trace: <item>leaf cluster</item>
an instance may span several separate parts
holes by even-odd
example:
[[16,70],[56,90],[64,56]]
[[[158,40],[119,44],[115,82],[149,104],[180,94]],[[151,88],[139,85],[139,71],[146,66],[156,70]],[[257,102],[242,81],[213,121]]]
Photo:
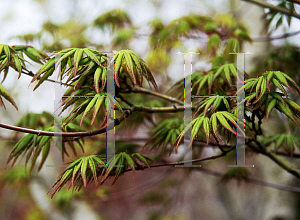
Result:
[[283,149],[284,150],[291,155],[292,158],[296,148],[300,148],[300,140],[299,136],[292,134],[278,134],[270,137],[264,137],[260,139],[260,142],[265,145],[270,145],[271,143],[275,143],[275,144],[274,148],[275,152],[279,149]]
[[152,159],[142,154],[138,153],[128,154],[124,152],[117,154],[113,157],[106,163],[105,156],[99,155],[92,155],[78,158],[68,163],[70,164],[58,178],[52,187],[54,189],[51,194],[51,198],[71,179],[71,183],[69,187],[79,191],[83,186],[85,187],[93,180],[95,181],[95,185],[98,185],[98,177],[102,178],[100,182],[102,184],[110,177],[114,177],[113,184],[124,171],[130,168],[134,171],[137,169],[141,169],[145,168],[141,165],[145,165],[150,168],[148,161],[152,161]]

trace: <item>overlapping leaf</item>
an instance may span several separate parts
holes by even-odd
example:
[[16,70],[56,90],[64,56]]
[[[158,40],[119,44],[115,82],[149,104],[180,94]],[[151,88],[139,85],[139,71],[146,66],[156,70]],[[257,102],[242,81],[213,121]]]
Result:
[[[227,86],[229,90],[233,86],[232,82],[232,78],[236,79],[237,75],[237,68],[235,64],[231,63],[227,63],[218,67],[213,67],[210,71],[206,72],[196,72],[192,74],[192,84],[193,90],[192,94],[199,95],[199,94],[204,95],[218,94],[219,95],[225,95],[224,88]],[[175,83],[167,93],[171,90],[177,90],[177,97],[181,98],[183,95],[184,78],[182,78]]]
[[[215,78],[215,76],[211,70],[208,74],[204,75],[201,76],[203,77],[199,77],[199,79],[193,84],[194,85],[192,86],[197,88],[197,90],[196,94],[198,95],[200,90],[201,90],[204,85],[207,84],[208,91],[208,95],[212,94],[211,93],[211,89],[213,82]],[[198,85],[198,89],[197,87]]]
[[[284,19],[286,20],[289,26],[290,26],[292,17],[291,15],[284,14],[278,11],[271,10],[266,14],[268,18],[267,19],[267,25],[270,27],[271,22],[274,21],[272,22],[276,21],[276,24],[274,30],[278,29],[278,27],[282,25]],[[293,2],[285,1],[280,1],[278,5],[275,7],[281,8],[285,10],[291,11],[295,11],[295,7]]]

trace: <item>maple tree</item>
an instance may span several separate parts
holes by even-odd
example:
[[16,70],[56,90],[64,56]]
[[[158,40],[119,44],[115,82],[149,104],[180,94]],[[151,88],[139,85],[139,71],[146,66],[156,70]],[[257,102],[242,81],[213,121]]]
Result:
[[[107,54],[99,49],[88,48],[84,37],[78,37],[72,48],[65,48],[58,39],[51,45],[45,44],[43,49],[47,51],[51,50],[56,53],[50,55],[30,45],[12,45],[0,44],[0,71],[3,76],[3,82],[8,74],[15,70],[18,74],[18,80],[23,73],[32,77],[31,83],[35,83],[34,92],[44,83],[56,83],[49,78],[54,74],[57,63],[61,63],[61,76],[66,79],[62,84],[67,87],[62,103],[62,113],[73,107],[68,116],[63,118],[62,129],[62,157],[69,156],[68,149],[72,150],[77,158],[68,162],[68,166],[53,185],[52,196],[69,182],[71,187],[78,190],[92,181],[102,184],[110,177],[116,182],[123,173],[155,167],[180,165],[185,162],[164,162],[167,156],[175,152],[182,141],[185,133],[182,114],[184,110],[184,78],[175,83],[165,95],[161,93],[155,79],[159,72],[167,67],[171,60],[170,51],[181,44],[183,38],[193,38],[199,33],[208,37],[207,48],[201,52],[210,65],[210,69],[206,71],[200,69],[192,72],[192,96],[211,94],[212,96],[192,100],[193,118],[191,125],[194,154],[193,163],[235,155],[235,136],[244,130],[237,125],[237,108],[235,99],[222,97],[222,95],[234,96],[240,91],[236,91],[237,69],[234,56],[228,53],[238,51],[242,43],[253,42],[246,28],[232,16],[225,14],[213,17],[191,14],[171,21],[167,26],[158,19],[150,21],[151,32],[149,38],[150,52],[145,62],[135,51],[124,49],[114,52],[113,59],[109,60]],[[297,135],[284,133],[269,137],[264,135],[263,120],[268,123],[272,114],[278,111],[287,117],[293,126],[299,126],[300,106],[289,97],[300,92],[298,84],[289,73],[290,66],[278,64],[277,60],[284,59],[271,51],[269,56],[261,62],[264,70],[252,77],[245,72],[245,108],[246,148],[247,152],[266,155],[281,167],[300,179],[300,171],[278,155],[299,158],[295,150],[300,147],[300,141]],[[37,170],[42,168],[49,154],[54,134],[54,116],[47,111],[39,114],[30,113],[21,118],[16,126],[0,124],[0,127],[26,133],[14,146],[8,158],[7,164],[12,161],[12,166],[19,157],[24,155],[26,164],[31,161],[31,172],[37,163],[37,157],[42,156]],[[116,141],[116,154],[114,160],[107,161],[105,155],[105,141],[93,148],[95,153],[87,156],[77,157],[76,147],[80,146],[83,150],[86,146],[84,139],[101,134],[106,132],[106,109],[113,104],[115,99],[116,115],[115,126],[125,130],[130,129],[136,130],[143,124],[150,122],[149,137],[143,147],[153,151],[148,155],[140,152],[141,146]],[[114,48],[126,48],[136,34],[130,18],[124,11],[112,10],[95,19],[93,25],[101,29],[109,28],[113,32],[118,30],[113,41]],[[114,64],[115,90],[115,97],[110,97],[106,89],[108,65]],[[246,168],[233,168],[223,175],[223,181],[233,178],[248,179],[249,173]],[[0,104],[5,110],[4,98],[18,110],[17,103],[0,83]],[[212,146],[220,148],[218,154],[205,158],[201,157],[204,146]],[[29,41],[44,36],[42,31],[40,34],[19,36],[22,40]],[[49,33],[60,28],[48,21],[44,26],[44,31]],[[37,72],[32,72],[28,66],[31,61],[41,65]],[[296,47],[287,46],[278,49],[280,53],[287,54]],[[276,24],[277,29],[285,15],[290,22],[289,16],[282,14]],[[269,19],[269,25],[278,12],[271,11]],[[79,98],[75,96],[91,96],[94,98]],[[59,54],[61,58],[56,62],[55,54]],[[146,82],[156,90],[146,88]],[[290,3],[281,6],[286,7],[294,6]],[[127,127],[123,127],[127,119]],[[300,52],[295,50],[294,55]]]

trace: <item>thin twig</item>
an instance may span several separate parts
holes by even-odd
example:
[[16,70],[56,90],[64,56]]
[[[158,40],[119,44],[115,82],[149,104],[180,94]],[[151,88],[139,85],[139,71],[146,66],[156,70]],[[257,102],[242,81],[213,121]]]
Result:
[[[277,189],[290,192],[296,192],[300,193],[300,188],[296,187],[285,186],[277,184],[271,183],[256,179],[247,177],[242,177],[240,180],[254,184],[263,186]],[[148,167],[153,168],[158,167],[169,166],[182,165],[187,163],[198,162],[208,160],[216,159],[225,156],[228,152],[232,151],[235,147],[230,148],[230,149],[225,151],[220,154],[214,156],[198,159],[193,159],[195,160],[181,162],[169,163],[157,164],[151,165]],[[191,167],[194,170],[206,173],[207,174],[222,177],[224,176],[224,173],[222,173],[207,169],[200,167],[199,168]],[[130,169],[124,170],[123,173],[126,172],[132,171],[131,167]],[[149,168],[146,166],[144,166],[140,168],[143,169],[141,170]]]
[[300,31],[295,31],[297,32],[286,33],[282,35],[271,37],[252,37],[251,39],[256,42],[272,41],[273,40],[282,39],[293,36],[300,34]]
[[184,102],[173,97],[165,95],[160,93],[145,89],[146,88],[134,87],[131,90],[131,92],[136,93],[142,93],[149,94],[154,96],[159,97],[166,100],[177,103],[181,105],[184,105]]

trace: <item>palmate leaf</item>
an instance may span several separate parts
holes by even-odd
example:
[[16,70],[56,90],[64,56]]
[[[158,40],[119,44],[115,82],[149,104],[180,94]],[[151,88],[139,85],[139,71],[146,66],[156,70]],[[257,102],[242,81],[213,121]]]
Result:
[[[256,98],[255,102],[258,102],[267,91],[271,92],[270,87],[270,83],[272,83],[280,90],[284,93],[287,98],[289,96],[283,86],[287,87],[291,92],[295,94],[295,92],[292,87],[294,87],[300,94],[300,89],[293,79],[292,79],[286,74],[279,71],[268,71],[270,72],[266,72],[261,76],[256,77],[258,78],[252,78],[245,80],[245,91],[250,93],[255,90],[256,94]],[[291,87],[289,83],[289,81],[292,85]]]
[[281,148],[291,155],[291,157],[292,157],[296,147],[299,148],[300,148],[300,140],[299,136],[291,134],[278,134],[271,137],[263,137],[260,141],[262,144],[269,145],[272,143],[275,143],[275,151],[276,151]]
[[[226,110],[226,108],[229,112],[231,110],[230,105],[226,97],[218,96],[214,96],[207,98],[202,98],[204,99],[200,100],[199,106],[194,114],[195,115],[201,110],[203,109],[203,115],[205,118],[206,114],[208,116],[215,112],[219,109],[222,110]],[[210,112],[207,114],[208,110]]]
[[[296,103],[289,99],[285,98],[283,98],[284,94],[276,92],[270,92],[269,95],[271,96],[265,104],[266,105],[265,109],[266,115],[266,123],[268,123],[268,121],[271,111],[275,108],[284,113],[288,117],[295,122],[296,121],[296,117],[300,118],[300,106]],[[297,122],[295,123],[299,126]]]
[[78,158],[68,163],[69,164],[70,164],[58,178],[57,180],[48,192],[48,194],[53,187],[54,189],[51,194],[52,199],[56,192],[60,191],[63,186],[71,179],[71,183],[69,188],[73,186],[73,190],[77,188],[78,192],[82,186],[86,187],[89,182],[93,179],[94,179],[96,186],[98,183],[97,178],[97,171],[103,169],[105,164],[104,160],[106,156],[90,155],[90,156]]
[[[208,144],[211,136],[215,137],[218,141],[224,142],[225,141],[221,138],[218,130],[222,128],[224,128],[223,130],[235,135],[241,136],[244,132],[241,128],[237,126],[237,117],[233,114],[227,111],[220,111],[214,113],[208,117],[209,116],[204,116],[202,112],[197,118],[193,119],[191,123],[187,127],[183,129],[176,140],[176,142],[172,145],[171,149],[176,148],[177,149],[180,142],[184,136],[184,135],[191,127],[191,136],[192,134],[191,140],[188,146],[189,147],[191,146],[192,142],[197,135],[201,128],[202,128],[206,136],[207,142]],[[237,134],[236,130],[240,131]]]
[[[288,104],[290,103],[288,102],[285,103],[289,103],[284,105],[280,102],[277,102],[277,106],[276,107],[279,111],[283,113],[289,118],[299,127],[300,127],[300,124],[297,120],[295,116],[297,116],[299,119],[300,114],[299,116],[299,112],[295,107],[295,103],[291,105],[292,104]],[[299,108],[298,104],[297,107],[298,108]]]
[[[300,93],[300,89],[294,81],[286,74],[279,71],[270,71],[265,73],[261,76],[256,77],[258,78],[252,78],[245,80],[245,87],[240,89],[237,93],[238,94],[245,88],[246,95],[245,100],[247,106],[251,105],[253,110],[262,107],[266,105],[265,110],[266,108],[266,118],[267,122],[271,111],[274,107],[276,105],[276,108],[283,112],[297,124],[298,124],[291,113],[288,107],[284,106],[285,102],[284,98],[288,100],[288,96],[287,92],[284,87],[284,86],[288,88],[291,92],[295,93],[292,87],[294,87]],[[270,86],[272,82],[277,88],[283,92],[283,94],[278,92],[270,92]],[[276,100],[281,102],[281,104],[277,104],[278,103],[274,101],[270,101],[275,98]],[[294,103],[290,105],[295,105],[296,109],[298,108]],[[289,81],[292,85],[290,87]],[[270,99],[269,96],[273,97]],[[282,97],[285,96],[285,98]]]
[[[71,48],[57,52],[62,55],[57,63],[61,63],[62,72],[61,73],[63,77],[67,75],[69,76],[67,83],[71,81],[72,84],[75,85],[75,89],[84,84],[82,83],[88,84],[91,82],[88,77],[92,77],[94,80],[95,89],[98,93],[104,90],[105,85],[107,78],[107,56],[94,49],[88,48]],[[138,83],[142,87],[143,77],[157,89],[157,86],[154,77],[143,59],[134,52],[130,50],[120,50],[111,61],[115,64],[115,75],[116,85],[120,88],[119,79],[119,75],[122,68],[132,81],[134,85]],[[35,82],[40,76],[39,82],[34,89],[38,88],[41,83],[52,75],[55,69],[55,57],[52,57],[49,61],[44,64],[36,73],[33,77],[31,83]],[[102,86],[99,90],[99,82],[101,78]]]
[[149,84],[150,86],[150,83],[154,86],[156,90],[158,89],[154,78],[151,72],[147,66],[144,60],[134,52],[130,50],[121,50],[117,53],[116,53],[112,60],[112,62],[116,65],[114,66],[116,85],[119,87],[118,75],[120,74],[120,70],[122,66],[125,70],[125,72],[129,78],[130,78],[133,85],[136,85],[138,81],[139,82],[139,86],[142,86],[143,81],[143,77],[145,77]]
[[[148,166],[149,167],[148,161],[152,161],[153,160],[145,155],[139,153],[135,153],[130,155],[128,153],[122,152],[120,153],[115,155],[115,158],[111,158],[108,162],[105,170],[104,168],[101,174],[102,176],[101,183],[102,183],[107,180],[108,177],[113,176],[114,178],[112,184],[114,184],[118,178],[123,172],[129,168],[133,170],[133,175],[136,168],[137,167],[141,168],[140,167],[140,163],[139,165],[138,161],[144,165]],[[115,162],[115,164],[112,163]]]
[[[47,74],[39,84],[39,85],[46,79],[52,75],[56,67],[57,68],[60,62],[62,71],[61,72],[62,76],[69,75],[70,76],[67,82],[71,80],[75,81],[79,79],[78,77],[76,78],[77,74],[86,76],[93,74],[98,66],[103,66],[106,60],[102,57],[107,57],[96,50],[89,48],[69,48],[67,49],[56,52],[62,56],[57,62],[55,67],[55,56],[48,60],[36,73],[32,79],[30,83],[32,83],[36,80],[43,74],[45,75]],[[82,77],[81,80],[85,77]]]
[[69,181],[71,181],[69,188],[73,187],[73,190],[81,190],[82,186],[86,187],[94,179],[96,187],[98,184],[98,178],[102,176],[101,183],[102,184],[110,177],[114,177],[112,184],[114,184],[119,177],[123,172],[129,168],[133,170],[133,171],[137,168],[142,169],[141,164],[146,166],[150,168],[149,161],[153,160],[145,155],[139,153],[129,154],[124,152],[114,155],[116,156],[106,163],[105,160],[105,155],[92,155],[78,158],[66,164],[71,164],[60,175],[57,180],[51,188],[48,193],[54,188],[51,194],[51,198]]

